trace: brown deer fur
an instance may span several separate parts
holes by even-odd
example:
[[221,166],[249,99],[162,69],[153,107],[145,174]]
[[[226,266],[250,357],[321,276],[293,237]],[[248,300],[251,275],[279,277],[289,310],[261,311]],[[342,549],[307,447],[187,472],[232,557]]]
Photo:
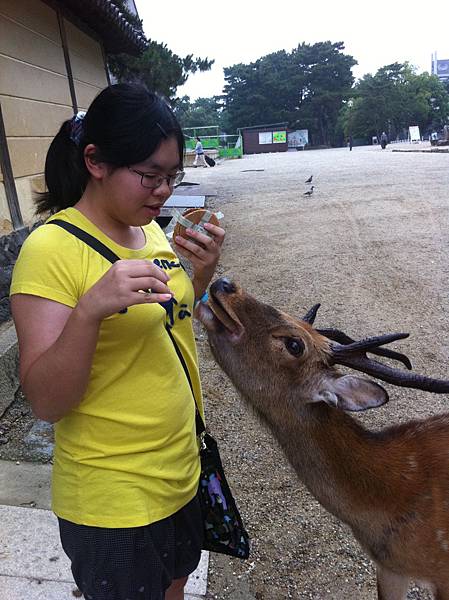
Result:
[[[365,378],[344,375],[331,365],[332,343],[308,324],[258,301],[229,280],[219,280],[212,285],[210,306],[201,305],[196,314],[207,329],[210,345],[215,358],[244,398],[268,425],[299,477],[323,506],[349,526],[359,542],[377,565],[378,600],[404,600],[411,579],[432,584],[437,600],[449,600],[449,414],[390,427],[380,432],[370,432],[340,408],[364,409],[382,404],[389,398],[381,386]],[[299,343],[300,355],[288,351],[292,340]]]

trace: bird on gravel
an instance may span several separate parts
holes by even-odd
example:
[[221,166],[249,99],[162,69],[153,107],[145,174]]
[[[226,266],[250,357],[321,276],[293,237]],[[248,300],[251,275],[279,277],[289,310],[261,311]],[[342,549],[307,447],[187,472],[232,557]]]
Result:
[[309,197],[313,194],[314,186],[311,186],[310,190],[307,191],[302,195],[309,196]]
[[311,183],[313,178],[313,175],[312,175],[304,182],[307,183]]

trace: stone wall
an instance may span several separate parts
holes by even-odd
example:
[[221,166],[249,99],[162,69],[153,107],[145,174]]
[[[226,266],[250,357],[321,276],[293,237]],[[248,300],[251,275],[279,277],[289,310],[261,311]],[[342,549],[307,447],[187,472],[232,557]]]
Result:
[[15,329],[11,319],[9,293],[13,268],[24,241],[31,231],[41,223],[36,223],[35,225],[17,230],[6,235],[0,236],[0,418],[13,402],[19,388],[18,345]]
[[0,324],[6,322],[11,318],[10,309],[9,294],[12,271],[22,245],[24,241],[34,226],[30,227],[25,227],[21,229],[0,237]]

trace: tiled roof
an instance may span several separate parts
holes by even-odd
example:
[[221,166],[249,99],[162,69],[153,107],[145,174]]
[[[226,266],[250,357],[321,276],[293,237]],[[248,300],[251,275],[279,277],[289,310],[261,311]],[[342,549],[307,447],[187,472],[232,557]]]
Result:
[[124,52],[134,55],[138,55],[148,47],[148,43],[143,32],[135,28],[129,21],[126,14],[122,13],[112,0],[57,0],[56,3],[66,8],[77,20],[85,24],[91,30],[99,36],[103,42],[106,52],[115,53]]

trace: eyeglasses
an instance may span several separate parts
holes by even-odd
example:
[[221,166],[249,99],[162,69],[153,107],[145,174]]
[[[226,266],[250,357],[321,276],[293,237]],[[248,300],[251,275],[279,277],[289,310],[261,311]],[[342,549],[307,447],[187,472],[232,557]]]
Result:
[[173,188],[177,187],[182,181],[185,175],[185,171],[178,171],[176,174],[167,176],[153,174],[149,173],[145,173],[135,169],[128,167],[129,170],[141,176],[141,184],[144,188],[151,189],[155,189],[162,185],[162,183],[166,180],[168,187]]

